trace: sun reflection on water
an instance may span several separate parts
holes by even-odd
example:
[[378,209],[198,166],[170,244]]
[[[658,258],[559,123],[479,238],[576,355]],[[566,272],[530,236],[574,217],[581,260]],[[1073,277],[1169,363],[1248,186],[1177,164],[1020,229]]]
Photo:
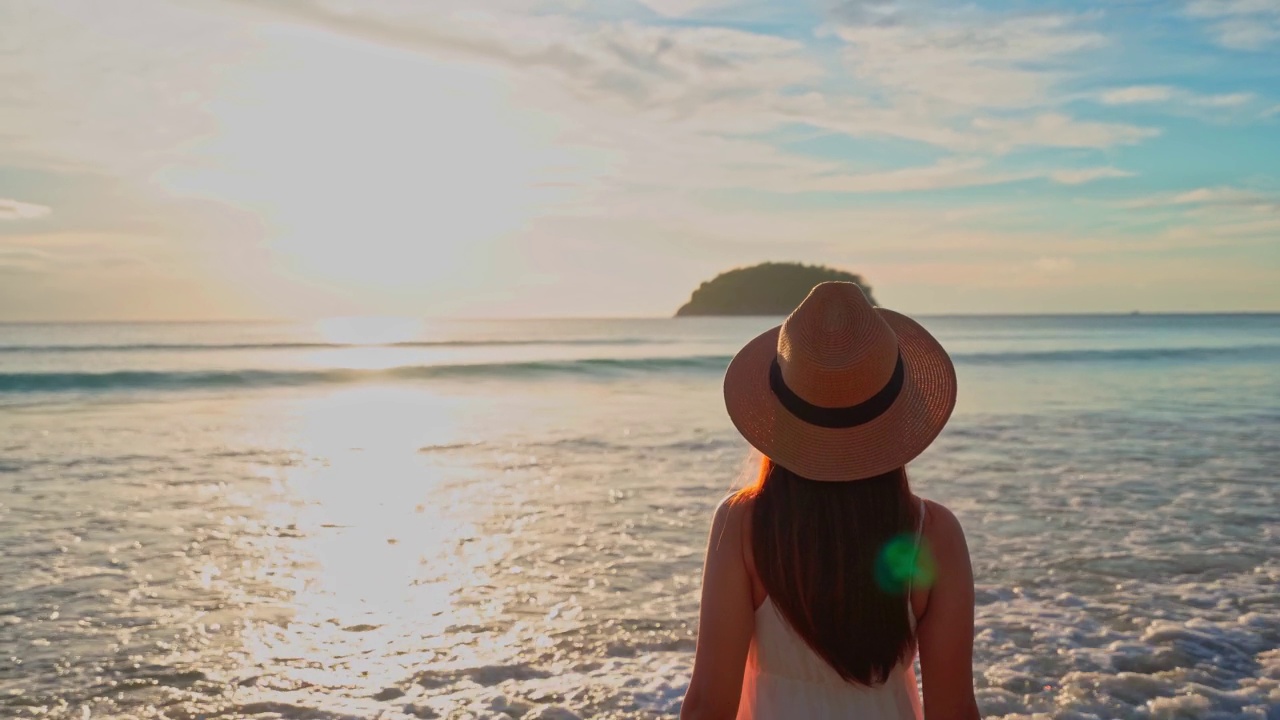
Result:
[[247,666],[271,670],[277,684],[286,676],[290,685],[314,684],[372,694],[446,660],[501,650],[491,645],[466,649],[466,627],[484,628],[499,607],[458,603],[459,591],[495,583],[494,571],[510,548],[501,535],[484,533],[482,527],[493,519],[494,503],[474,482],[476,469],[451,465],[421,452],[419,448],[446,446],[459,441],[454,402],[421,389],[362,388],[310,400],[299,408],[298,447],[311,460],[287,469],[282,482],[294,504],[288,531],[257,550],[261,575],[288,592],[280,621],[248,625],[243,639]]

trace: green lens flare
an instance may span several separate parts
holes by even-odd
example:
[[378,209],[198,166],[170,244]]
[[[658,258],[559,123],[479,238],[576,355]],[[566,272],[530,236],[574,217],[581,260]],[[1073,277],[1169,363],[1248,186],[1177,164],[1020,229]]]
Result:
[[908,588],[926,588],[931,586],[936,576],[935,567],[931,555],[923,544],[917,548],[913,534],[903,534],[890,539],[877,555],[875,569],[877,585],[885,592],[892,594],[904,594]]

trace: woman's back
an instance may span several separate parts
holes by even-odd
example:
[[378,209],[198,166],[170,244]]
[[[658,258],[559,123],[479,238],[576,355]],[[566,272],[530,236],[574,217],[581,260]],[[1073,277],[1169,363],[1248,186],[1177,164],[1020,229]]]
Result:
[[[737,716],[738,720],[797,717],[819,720],[834,720],[853,717],[868,720],[918,720],[923,714],[911,659],[904,658],[882,683],[872,686],[849,683],[793,629],[769,597],[765,597],[755,611],[755,625],[745,668],[742,691]],[[925,515],[924,500],[919,500],[919,518],[913,539],[913,555],[918,555],[922,540]],[[911,586],[903,596],[902,611],[913,629],[916,623],[911,601]],[[757,587],[752,560],[748,557],[745,561]]]
[[747,660],[737,718],[741,720],[758,720],[789,717],[823,720],[854,718],[869,720],[914,720],[923,716],[912,666],[906,662],[893,669],[885,682],[876,686],[853,685],[842,678],[795,633],[770,600],[766,599],[756,612],[754,633]]

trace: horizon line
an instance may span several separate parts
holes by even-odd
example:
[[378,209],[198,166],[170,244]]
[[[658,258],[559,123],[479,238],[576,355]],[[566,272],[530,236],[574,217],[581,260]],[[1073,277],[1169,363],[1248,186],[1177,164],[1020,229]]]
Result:
[[[472,322],[607,321],[733,319],[785,318],[786,314],[770,315],[701,315],[691,316],[657,315],[579,316],[527,316],[513,317],[491,316],[420,316],[372,313],[368,314],[343,314],[303,318],[239,318],[173,319],[72,319],[49,320],[39,319],[0,320],[0,325],[121,325],[270,324],[302,324],[337,319],[392,319],[455,322]],[[916,318],[1083,318],[1096,317],[1207,317],[1258,316],[1280,315],[1280,309],[1273,310],[1171,311],[1148,311],[1134,310],[1124,311],[956,313],[903,313]]]

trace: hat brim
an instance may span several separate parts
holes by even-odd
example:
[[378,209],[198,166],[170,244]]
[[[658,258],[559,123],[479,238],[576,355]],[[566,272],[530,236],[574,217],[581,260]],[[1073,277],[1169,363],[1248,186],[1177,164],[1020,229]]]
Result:
[[946,424],[954,408],[957,395],[957,382],[953,363],[938,341],[914,320],[891,310],[875,309],[896,334],[905,370],[903,387],[894,403],[882,415],[867,423],[851,428],[825,428],[804,422],[787,411],[772,392],[769,382],[770,367],[777,355],[778,326],[748,342],[731,361],[724,380],[724,394],[728,416],[747,442],[772,460],[802,477],[823,481],[844,481],[868,478],[902,467],[922,453],[936,438]]

